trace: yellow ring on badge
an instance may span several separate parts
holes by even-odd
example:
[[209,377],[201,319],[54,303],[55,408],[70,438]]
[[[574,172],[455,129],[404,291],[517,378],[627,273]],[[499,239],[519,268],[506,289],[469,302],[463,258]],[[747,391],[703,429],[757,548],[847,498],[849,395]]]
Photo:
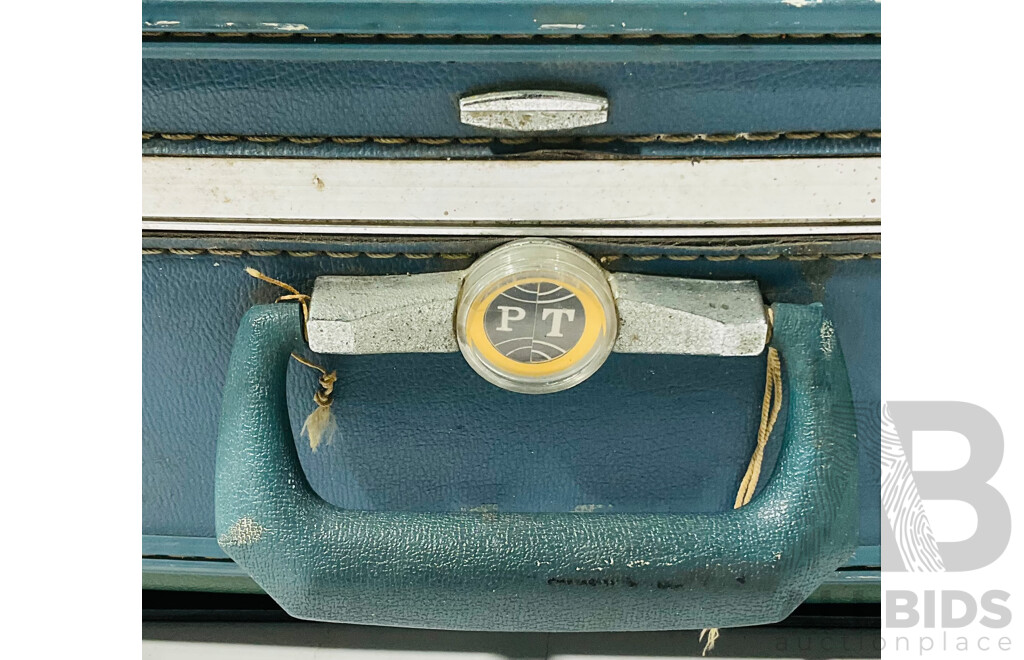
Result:
[[[471,303],[466,325],[466,341],[486,361],[499,370],[520,376],[537,377],[549,376],[569,369],[589,353],[605,330],[606,313],[595,293],[590,288],[582,288],[548,277],[529,277],[508,282],[494,287],[483,298],[479,297]],[[579,340],[573,348],[557,358],[541,363],[524,363],[505,356],[493,346],[487,336],[484,324],[485,313],[494,299],[503,292],[513,287],[533,283],[550,283],[566,288],[575,295],[583,307],[585,318],[584,329]]]

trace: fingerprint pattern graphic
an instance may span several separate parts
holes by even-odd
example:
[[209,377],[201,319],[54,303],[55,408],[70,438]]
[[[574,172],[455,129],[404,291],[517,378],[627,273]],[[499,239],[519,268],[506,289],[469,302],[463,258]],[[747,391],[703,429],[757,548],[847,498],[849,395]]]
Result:
[[882,466],[881,495],[882,504],[893,530],[896,545],[907,571],[916,572],[941,572],[946,570],[920,496],[900,437],[886,406],[882,406],[881,415],[881,462]]
[[570,350],[579,342],[586,324],[585,312],[581,302],[573,292],[556,283],[540,281],[514,285],[501,292],[491,303],[485,313],[484,326],[489,341],[504,356],[523,363],[543,363],[560,357]]

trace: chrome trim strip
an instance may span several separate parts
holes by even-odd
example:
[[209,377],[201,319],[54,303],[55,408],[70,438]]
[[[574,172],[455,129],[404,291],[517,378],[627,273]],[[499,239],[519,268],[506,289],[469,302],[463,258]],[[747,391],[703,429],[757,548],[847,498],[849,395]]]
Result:
[[280,159],[144,156],[143,161],[143,229],[158,231],[255,231],[271,233],[604,236],[695,236],[878,233],[880,221],[880,158],[561,161],[453,161]]
[[213,221],[168,219],[164,220],[142,220],[142,230],[152,232],[284,234],[321,235],[486,236],[516,237],[521,236],[562,237],[706,237],[856,235],[877,235],[881,233],[880,223],[862,224],[845,223],[829,225],[766,225],[660,226],[589,226],[533,225],[502,226],[484,225],[368,224],[309,222],[285,222]]

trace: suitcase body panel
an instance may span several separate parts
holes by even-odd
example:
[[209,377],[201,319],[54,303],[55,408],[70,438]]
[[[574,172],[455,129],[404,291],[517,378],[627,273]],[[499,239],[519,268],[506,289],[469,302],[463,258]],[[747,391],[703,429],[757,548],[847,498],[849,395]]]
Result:
[[[613,354],[598,373],[581,386],[557,394],[533,397],[498,390],[472,373],[459,353],[323,357],[325,365],[340,373],[337,408],[342,440],[313,454],[300,440],[300,459],[316,492],[336,505],[359,510],[462,511],[481,507],[501,511],[709,512],[729,509],[750,452],[763,388],[764,359]],[[465,267],[473,258],[406,258],[399,243],[377,246],[398,256],[337,258],[325,254],[264,256],[172,253],[166,250],[143,256],[144,315],[143,398],[143,533],[153,535],[212,536],[214,448],[226,360],[241,316],[253,303],[273,301],[278,291],[245,275],[242,267],[251,265],[308,291],[316,275],[411,273]],[[879,262],[870,252],[804,260],[735,258],[729,261],[673,260],[684,253],[662,250],[664,256],[651,260],[630,259],[628,248],[608,261],[610,269],[683,277],[757,279],[768,302],[823,302],[829,310],[846,354],[861,433],[861,545],[879,544],[878,428],[879,372]],[[315,373],[296,365],[291,372],[289,404],[295,435],[312,406]],[[765,469],[773,464],[778,444],[770,444]]]
[[[871,0],[831,0],[806,6],[765,0],[660,2],[426,2],[147,0],[143,3],[143,153],[147,156],[470,159],[711,158],[877,155],[879,151],[879,4]],[[594,376],[574,389],[535,398],[499,390],[475,375],[458,353],[429,355],[322,356],[326,367],[338,370],[338,441],[313,453],[301,437],[296,444],[303,469],[316,493],[337,506],[374,511],[651,513],[728,511],[753,446],[764,387],[765,359],[613,354]],[[503,239],[148,233],[143,245],[143,572],[148,588],[256,592],[260,588],[216,546],[214,523],[215,444],[227,363],[240,319],[252,305],[272,302],[281,292],[244,274],[249,265],[309,292],[317,275],[418,273],[465,268]],[[810,598],[817,603],[879,600],[879,311],[880,245],[877,235],[694,239],[573,239],[611,271],[716,279],[755,278],[767,302],[824,303],[846,356],[859,429],[859,551]],[[543,87],[603,95],[609,99],[609,122],[555,134],[511,135],[460,124],[457,101],[468,93]],[[289,371],[288,410],[295,437],[314,403],[315,373],[294,364]],[[785,412],[767,448],[764,475],[775,467]]]

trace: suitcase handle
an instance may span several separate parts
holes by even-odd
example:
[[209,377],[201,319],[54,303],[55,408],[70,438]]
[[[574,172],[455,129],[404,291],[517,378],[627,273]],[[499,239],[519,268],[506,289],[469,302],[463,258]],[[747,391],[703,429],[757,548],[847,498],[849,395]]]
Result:
[[422,513],[342,510],[324,501],[310,488],[299,463],[286,402],[286,375],[290,352],[302,344],[301,316],[297,304],[256,305],[245,315],[234,344],[224,395],[216,464],[216,523],[220,546],[293,617],[323,621],[446,629],[530,631],[603,631],[681,629],[765,624],[783,619],[853,553],[856,527],[857,443],[847,371],[839,345],[820,305],[774,304],[773,344],[778,348],[784,369],[789,414],[778,463],[763,491],[742,508],[714,514]]

